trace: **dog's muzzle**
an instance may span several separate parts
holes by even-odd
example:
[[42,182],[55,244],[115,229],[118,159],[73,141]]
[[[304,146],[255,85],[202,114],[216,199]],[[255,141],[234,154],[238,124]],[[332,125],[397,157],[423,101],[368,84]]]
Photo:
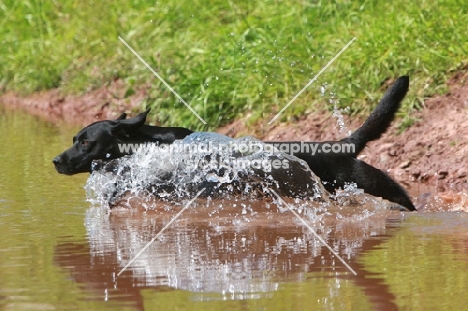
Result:
[[52,162],[54,163],[55,167],[60,166],[62,162],[62,159],[60,155],[58,156],[57,156],[54,158],[53,158]]
[[69,162],[67,157],[62,154],[57,156],[52,160],[52,161],[55,166],[56,171],[61,174],[70,175],[76,174],[77,173],[76,169],[72,168],[68,162]]
[[63,164],[64,161],[61,155],[57,156],[56,156],[52,161],[55,166],[55,169],[60,173],[64,173]]

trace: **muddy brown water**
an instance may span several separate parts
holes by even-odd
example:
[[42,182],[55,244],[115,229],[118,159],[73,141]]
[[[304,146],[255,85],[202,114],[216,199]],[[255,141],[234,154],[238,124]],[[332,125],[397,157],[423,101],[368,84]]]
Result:
[[352,268],[358,275],[353,275],[297,218],[286,210],[280,211],[270,200],[245,202],[236,200],[209,201],[199,199],[189,208],[124,271],[118,274],[182,207],[184,202],[154,204],[150,212],[138,207],[131,209],[120,207],[110,211],[87,202],[84,187],[87,176],[61,176],[54,171],[51,159],[70,145],[75,129],[63,124],[48,123],[18,111],[4,110],[0,105],[0,307],[4,310],[174,310],[311,310],[315,309],[352,310],[395,310],[399,309],[436,310],[463,310],[468,302],[468,213],[463,212],[466,194],[455,192],[457,207],[433,195],[426,195],[416,200],[427,202],[423,212],[403,213],[384,210],[376,201],[355,198],[339,206],[292,202],[303,207],[301,215]]

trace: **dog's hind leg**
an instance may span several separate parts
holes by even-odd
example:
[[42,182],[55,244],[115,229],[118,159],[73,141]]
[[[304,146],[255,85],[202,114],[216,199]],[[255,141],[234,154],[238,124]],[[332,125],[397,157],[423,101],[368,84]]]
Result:
[[[352,163],[350,166],[352,170],[342,170],[341,172],[351,173],[350,176],[345,176],[345,180],[353,180],[357,187],[365,190],[365,192],[377,197],[381,197],[404,207],[410,211],[415,211],[416,209],[404,188],[391,178],[391,177],[381,170],[374,167],[362,161],[352,158]],[[336,177],[340,179],[340,176]]]
[[362,189],[367,193],[377,197],[381,197],[385,199],[398,204],[404,207],[410,211],[416,210],[407,193],[400,185],[384,172],[362,161],[355,158],[343,155],[315,156],[307,156],[302,155],[302,159],[304,159],[315,174],[319,176],[326,190],[334,194],[336,189],[340,188],[344,189],[346,184],[355,183],[358,188]]

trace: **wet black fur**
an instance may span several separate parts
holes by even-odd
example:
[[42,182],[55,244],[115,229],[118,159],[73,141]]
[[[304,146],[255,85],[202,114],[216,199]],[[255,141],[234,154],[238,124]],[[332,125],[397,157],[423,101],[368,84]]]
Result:
[[112,160],[123,156],[129,153],[124,153],[119,150],[119,144],[137,144],[150,142],[164,144],[170,144],[177,139],[182,139],[193,132],[188,129],[180,127],[162,127],[145,125],[147,115],[150,110],[147,111],[127,120],[125,112],[115,120],[106,120],[93,123],[84,128],[73,137],[73,146],[53,159],[56,170],[61,174],[72,175],[79,173],[91,172],[92,160]]
[[[294,153],[295,156],[306,161],[311,169],[321,180],[327,190],[333,194],[337,188],[342,188],[348,183],[356,183],[359,188],[372,195],[383,198],[400,205],[411,211],[416,210],[405,190],[384,172],[356,158],[369,141],[378,139],[389,127],[399,107],[409,88],[409,79],[406,75],[398,79],[388,90],[378,105],[361,127],[348,137],[341,140],[342,143],[353,143],[355,147],[355,152],[338,154],[328,153],[318,153],[314,154],[303,152]],[[91,166],[93,160],[110,160],[125,156],[118,148],[118,144],[127,143],[135,143],[156,142],[162,144],[170,144],[177,139],[182,139],[193,132],[189,129],[178,127],[161,127],[144,125],[149,110],[132,118],[126,120],[126,114],[122,114],[118,119],[95,122],[81,130],[73,139],[73,146],[53,159],[56,169],[60,173],[70,175],[92,171]]]

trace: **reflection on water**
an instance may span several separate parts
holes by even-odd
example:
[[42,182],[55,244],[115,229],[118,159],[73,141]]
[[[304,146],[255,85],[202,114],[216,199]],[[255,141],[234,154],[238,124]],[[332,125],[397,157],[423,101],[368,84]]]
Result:
[[133,298],[138,305],[142,303],[139,291],[146,288],[164,290],[170,288],[193,292],[192,299],[196,301],[271,298],[273,292],[281,290],[282,284],[294,282],[306,282],[311,277],[349,279],[368,293],[378,292],[377,304],[394,308],[393,296],[380,278],[366,279],[367,273],[356,260],[358,254],[382,243],[391,230],[392,224],[402,216],[398,213],[390,214],[382,207],[365,212],[358,212],[360,220],[341,216],[340,222],[336,221],[337,213],[323,215],[317,223],[310,222],[314,228],[358,273],[357,277],[351,277],[349,272],[313,235],[308,229],[301,226],[295,216],[287,212],[281,213],[275,208],[265,212],[265,202],[223,202],[223,206],[250,206],[248,214],[235,208],[219,208],[219,203],[200,200],[187,211],[158,239],[147,248],[121,276],[116,275],[161,229],[177,211],[177,207],[165,205],[158,206],[161,211],[146,212],[123,209],[109,211],[97,207],[88,209],[85,223],[88,231],[89,243],[80,245],[67,243],[60,244],[56,249],[55,261],[62,267],[71,267],[75,261],[93,268],[93,273],[82,274],[81,267],[68,268],[75,279],[81,282],[99,298],[104,300],[111,292],[114,297],[127,297],[129,292],[134,292]]
[[466,306],[466,289],[468,285],[468,220],[466,191],[421,195],[416,201],[422,212],[404,213],[387,211],[385,202],[360,194],[340,193],[337,204],[308,201],[288,201],[326,241],[358,274],[353,276],[287,209],[279,210],[276,202],[270,199],[249,201],[229,200],[219,201],[199,199],[119,276],[117,274],[171,219],[184,205],[185,201],[170,203],[145,201],[152,209],[141,208],[141,198],[126,198],[128,203],[111,210],[99,206],[89,207],[83,187],[88,176],[61,176],[54,171],[51,159],[70,145],[75,129],[43,122],[23,113],[3,110],[0,106],[0,254],[0,310],[101,310],[132,309],[145,310],[217,310],[228,309],[299,310],[322,309],[355,310],[438,309],[463,310]]

